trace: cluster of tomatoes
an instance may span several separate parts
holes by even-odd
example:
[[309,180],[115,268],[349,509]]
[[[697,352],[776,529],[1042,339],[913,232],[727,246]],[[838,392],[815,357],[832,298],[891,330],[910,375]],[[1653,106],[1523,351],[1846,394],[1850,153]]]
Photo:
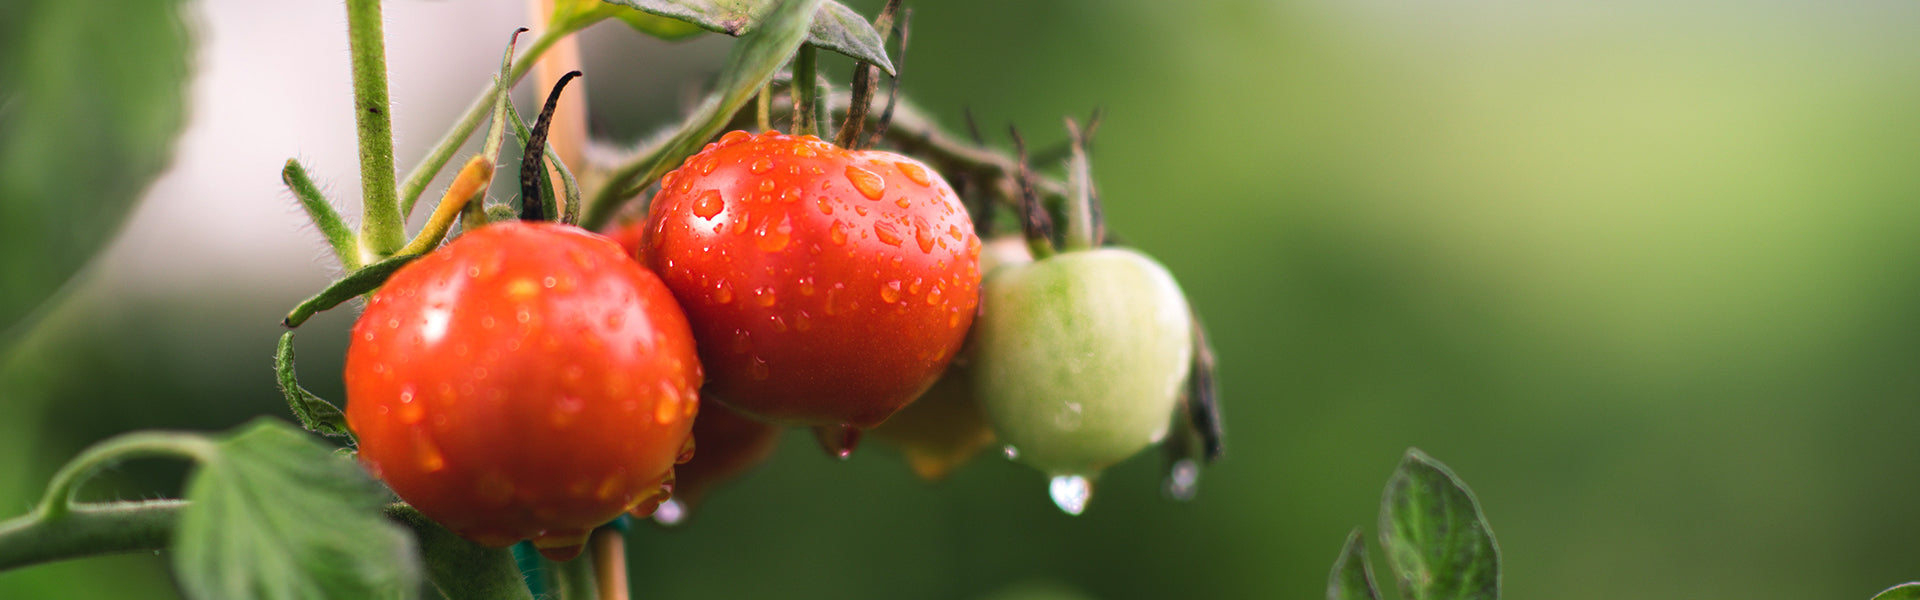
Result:
[[1191,360],[1189,313],[1180,291],[1163,267],[1129,249],[1087,249],[1034,259],[1023,240],[983,245],[960,198],[932,167],[892,152],[846,150],[810,136],[734,131],[712,143],[662,180],[645,219],[604,236],[560,223],[509,221],[479,227],[399,270],[375,293],[354,327],[346,364],[347,416],[363,461],[403,499],[459,535],[497,547],[528,539],[554,559],[576,556],[591,530],[626,512],[645,517],[671,497],[697,495],[712,481],[765,457],[782,426],[810,426],[843,456],[863,429],[901,446],[918,473],[936,479],[997,438],[1017,460],[1079,483],[1166,436]]

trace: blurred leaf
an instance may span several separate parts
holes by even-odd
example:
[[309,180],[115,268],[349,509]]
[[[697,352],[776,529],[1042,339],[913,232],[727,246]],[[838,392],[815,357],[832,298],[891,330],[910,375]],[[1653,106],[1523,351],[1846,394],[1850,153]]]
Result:
[[705,31],[701,26],[686,21],[650,14],[624,7],[613,15],[638,31],[669,41],[684,39]]
[[1920,600],[1920,582],[1916,582],[1898,585],[1888,589],[1874,596],[1871,600]]
[[295,416],[306,430],[331,437],[345,437],[352,439],[353,435],[347,427],[344,415],[338,407],[300,386],[296,376],[293,343],[294,332],[287,331],[280,339],[275,356],[275,366],[278,384]]
[[1386,560],[1399,582],[1402,597],[1411,600],[1463,599],[1492,600],[1499,598],[1500,586],[1498,547],[1492,533],[1470,489],[1443,465],[1417,449],[1409,449],[1401,464],[1386,486],[1380,526]]
[[260,419],[219,443],[219,454],[203,461],[189,481],[186,497],[190,502],[181,517],[172,560],[183,590],[191,598],[214,599],[411,598],[419,586],[419,570],[415,544],[407,531],[381,514],[386,495],[356,464],[280,421]]
[[[763,25],[763,16],[779,4],[779,0],[604,0],[609,3],[630,7],[645,13],[687,22],[704,29],[738,37],[751,33]],[[886,54],[881,36],[863,16],[838,2],[827,1],[820,5],[808,33],[807,42],[879,66],[890,74],[895,72]],[[654,32],[628,19],[628,23],[643,31]]]
[[121,2],[29,0],[0,9],[0,333],[13,328],[88,262],[120,225],[144,189],[169,161],[172,143],[182,128],[190,39],[177,1]]
[[1328,600],[1380,600],[1366,556],[1364,541],[1360,531],[1357,527],[1349,536],[1340,556],[1335,562],[1329,578],[1326,596]]

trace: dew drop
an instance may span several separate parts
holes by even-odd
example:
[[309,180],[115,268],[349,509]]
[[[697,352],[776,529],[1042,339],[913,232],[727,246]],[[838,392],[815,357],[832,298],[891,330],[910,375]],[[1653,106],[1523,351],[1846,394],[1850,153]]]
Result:
[[718,304],[729,304],[733,299],[734,292],[729,282],[722,280],[716,287],[711,297],[714,302]]
[[1190,458],[1185,458],[1175,462],[1169,467],[1168,472],[1163,482],[1163,490],[1168,497],[1177,501],[1190,501],[1196,496],[1199,476],[1199,467],[1196,461]]
[[813,430],[817,440],[828,455],[834,458],[843,460],[848,458],[854,451],[862,437],[862,430],[845,424],[835,425],[815,426]]
[[1083,513],[1091,497],[1092,491],[1091,483],[1084,477],[1076,475],[1054,477],[1050,480],[1049,489],[1050,495],[1057,507],[1068,514],[1077,516]]
[[916,277],[913,282],[909,284],[907,290],[909,295],[918,295],[920,292],[924,284],[924,279]]
[[788,331],[788,326],[785,320],[780,315],[772,315],[770,318],[771,327],[774,332],[781,333]]
[[722,136],[716,146],[723,147],[733,145],[739,142],[749,139],[752,135],[742,130],[734,130]]
[[829,202],[825,198],[817,199],[817,205],[820,211],[824,215],[832,215],[833,210]]
[[675,421],[679,417],[681,400],[678,390],[672,386],[663,384],[661,388],[663,392],[660,396],[655,406],[655,419],[658,424],[666,425]]
[[919,216],[914,216],[912,220],[913,228],[916,241],[920,249],[925,253],[931,253],[936,239],[936,235],[925,219]]
[[777,301],[776,292],[773,288],[763,286],[754,290],[754,296],[757,303],[763,307],[772,307]]
[[420,441],[419,456],[419,466],[421,470],[430,473],[439,472],[445,468],[445,458],[439,449],[429,440],[423,437]]
[[905,196],[902,196],[896,199],[895,204],[900,208],[905,209],[911,207],[911,200]]
[[775,189],[776,185],[775,181],[770,178],[761,180],[758,186],[758,190],[762,192],[771,192]]
[[868,209],[863,205],[855,205],[855,209],[856,213],[860,216],[866,216],[868,213]]
[[798,287],[799,291],[802,296],[812,296],[815,292],[815,283],[812,276],[807,276],[802,278],[798,282]]
[[931,181],[927,171],[920,165],[908,162],[895,162],[898,169],[910,180],[921,186],[929,186]]
[[781,203],[786,204],[794,203],[800,199],[801,193],[798,188],[787,188],[779,193],[778,198]]
[[789,243],[791,239],[792,226],[790,222],[790,217],[783,215],[778,224],[763,223],[757,232],[758,236],[757,245],[763,252],[776,252],[785,248]]
[[929,291],[926,297],[926,303],[929,305],[936,305],[940,304],[943,297],[943,287],[936,283]]
[[796,330],[804,332],[810,330],[811,326],[811,317],[806,311],[797,311],[794,315],[794,326]]
[[845,245],[848,236],[847,233],[848,227],[841,221],[836,219],[830,227],[830,240],[837,245]]
[[766,158],[761,158],[749,165],[749,171],[753,174],[757,175],[764,174],[772,169],[772,162]]
[[1019,451],[1013,445],[1007,445],[1002,448],[1003,455],[1009,460],[1016,460],[1019,455]]
[[750,374],[753,379],[757,381],[764,381],[770,377],[770,368],[766,360],[758,356],[751,357]]
[[652,518],[661,525],[670,527],[675,526],[683,522],[687,516],[687,510],[680,500],[670,498],[659,505],[652,514]]
[[896,225],[889,221],[877,221],[874,225],[874,231],[880,242],[893,246],[900,246],[903,240]]
[[803,145],[796,145],[792,151],[795,156],[808,158],[817,156],[817,152],[809,145],[801,144]]
[[744,329],[735,329],[733,335],[731,348],[735,354],[744,354],[750,349],[751,343],[751,339],[750,332]]
[[711,219],[720,213],[725,205],[720,193],[716,190],[710,189],[703,192],[695,201],[692,209],[695,215],[704,219]]
[[850,164],[845,171],[845,176],[854,187],[864,196],[870,200],[880,200],[885,190],[885,182],[880,176],[872,172]]
[[901,282],[897,280],[893,280],[888,282],[881,287],[879,292],[880,296],[884,302],[891,304],[899,301],[901,296]]

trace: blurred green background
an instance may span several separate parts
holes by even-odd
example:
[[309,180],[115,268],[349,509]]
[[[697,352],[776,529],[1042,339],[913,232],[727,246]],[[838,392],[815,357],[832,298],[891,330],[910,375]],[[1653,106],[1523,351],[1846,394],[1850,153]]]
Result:
[[[1502,547],[1511,598],[1860,598],[1920,575],[1913,540],[1920,535],[1920,252],[1920,5],[1906,0],[1815,1],[1122,1],[916,1],[905,93],[956,130],[966,107],[993,133],[1014,122],[1041,144],[1061,139],[1060,116],[1106,108],[1093,163],[1112,227],[1174,271],[1213,330],[1229,434],[1228,459],[1205,472],[1197,500],[1177,505],[1158,494],[1159,457],[1144,455],[1111,471],[1084,517],[1060,515],[1036,472],[987,456],[937,486],[916,481],[895,452],[871,445],[843,464],[830,461],[803,435],[789,435],[773,462],[714,495],[689,524],[674,530],[640,527],[631,538],[633,578],[643,598],[1318,598],[1345,533],[1374,523],[1380,487],[1408,445],[1443,459],[1477,491]],[[268,366],[279,314],[333,276],[319,240],[277,185],[281,161],[303,157],[339,199],[357,197],[342,10],[333,0],[263,7],[236,0],[188,3],[196,44],[186,135],[128,226],[0,366],[0,514],[23,514],[57,465],[93,440],[134,428],[224,429],[259,414],[285,415]],[[518,3],[392,1],[387,9],[402,168],[409,167],[489,76],[504,32],[526,20]],[[603,25],[587,35],[589,100],[599,132],[629,141],[672,117],[679,101],[717,66],[729,43],[716,35],[672,45]],[[0,598],[172,597],[162,557],[123,555],[0,573]],[[334,311],[301,329],[302,374],[316,392],[336,400],[349,311]],[[177,494],[178,465],[134,463],[92,487],[93,498]],[[14,54],[0,65],[70,59]],[[4,222],[0,237],[34,225]]]

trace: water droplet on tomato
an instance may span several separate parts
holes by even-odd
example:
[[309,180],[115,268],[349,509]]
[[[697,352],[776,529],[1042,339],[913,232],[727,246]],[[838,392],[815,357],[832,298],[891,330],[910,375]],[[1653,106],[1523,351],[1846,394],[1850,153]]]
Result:
[[924,218],[916,215],[912,219],[913,228],[916,241],[920,249],[925,253],[931,253],[933,249],[936,236],[931,227]]
[[663,382],[660,387],[661,392],[655,406],[655,420],[658,424],[666,425],[675,421],[679,416],[681,399],[677,388],[667,383]]
[[722,136],[717,143],[718,148],[733,145],[751,138],[751,134],[741,130],[734,130]]
[[825,198],[821,198],[816,201],[818,208],[823,215],[832,215],[833,210],[829,202]]
[[893,280],[888,282],[882,286],[879,291],[880,296],[885,303],[894,303],[900,301],[901,291],[901,282],[897,280]]
[[764,174],[772,169],[772,162],[766,158],[761,158],[749,165],[749,171],[753,174],[757,175]]
[[815,291],[815,283],[812,276],[807,276],[802,278],[798,282],[798,287],[799,291],[802,296],[812,296]]
[[837,245],[842,245],[846,243],[848,227],[841,221],[837,219],[830,225],[830,240]]
[[758,190],[762,192],[771,192],[775,189],[776,185],[775,181],[770,178],[761,180],[758,186]]
[[770,287],[758,287],[754,292],[754,296],[757,303],[763,307],[770,307],[776,303],[777,299],[775,290]]
[[868,213],[868,209],[863,205],[855,205],[855,209],[856,213],[860,216],[866,216]]
[[930,185],[930,179],[926,169],[917,164],[902,161],[895,163],[897,167],[908,179],[919,185],[924,186]]
[[772,330],[777,333],[783,333],[788,330],[788,326],[785,320],[780,315],[770,315],[770,321]]
[[422,436],[417,438],[419,442],[418,463],[421,470],[430,473],[439,472],[445,468],[445,460],[444,456],[434,443],[428,438]]
[[752,356],[750,363],[750,374],[753,379],[757,381],[762,381],[770,378],[770,368],[766,360],[758,356]]
[[758,231],[758,247],[764,252],[776,252],[785,248],[791,240],[792,225],[788,216],[783,214],[778,224],[769,224],[764,222]]
[[751,341],[750,332],[744,329],[735,329],[733,333],[732,343],[731,347],[734,353],[739,354],[744,354],[751,348]]
[[1049,489],[1050,495],[1057,507],[1068,514],[1077,516],[1083,513],[1092,495],[1092,487],[1090,482],[1084,477],[1078,475],[1056,476],[1050,480]]
[[702,192],[693,203],[692,209],[695,215],[704,219],[712,219],[721,212],[724,207],[724,202],[718,190],[709,189]]
[[909,284],[907,290],[910,295],[918,295],[920,292],[924,284],[924,279],[916,277],[913,282]]
[[729,304],[733,299],[734,293],[732,287],[729,282],[722,280],[716,286],[711,298],[716,304]]
[[877,237],[881,242],[894,246],[900,246],[903,240],[896,225],[890,221],[876,221],[874,225],[874,230]]
[[872,172],[850,164],[845,171],[845,176],[854,187],[864,196],[870,200],[880,200],[885,190],[885,182],[880,176]]
[[803,144],[794,146],[792,152],[795,156],[802,157],[812,157],[817,156],[817,153],[810,145]]
[[943,288],[937,283],[930,289],[925,301],[929,305],[937,305],[941,303],[943,296]]
[[835,425],[817,426],[813,428],[816,438],[822,447],[831,457],[843,460],[849,457],[857,446],[862,436],[862,430],[845,424]]

